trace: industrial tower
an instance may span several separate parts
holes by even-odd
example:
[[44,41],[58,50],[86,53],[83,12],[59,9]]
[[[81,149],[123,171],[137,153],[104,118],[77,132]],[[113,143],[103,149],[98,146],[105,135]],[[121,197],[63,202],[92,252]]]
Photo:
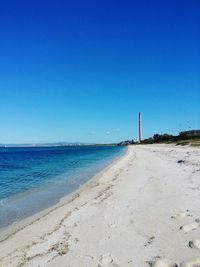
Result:
[[142,114],[143,113],[139,112],[139,144],[142,140]]

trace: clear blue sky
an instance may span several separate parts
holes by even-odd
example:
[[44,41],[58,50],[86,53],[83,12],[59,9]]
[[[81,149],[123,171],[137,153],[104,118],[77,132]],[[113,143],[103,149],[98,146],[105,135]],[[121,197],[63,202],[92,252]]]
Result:
[[148,137],[155,133],[168,132],[174,134],[183,129],[200,127],[200,0],[140,0],[120,1],[116,0],[86,1],[66,0],[46,1],[42,0],[16,1],[1,1],[0,11],[0,143],[54,142],[58,141],[102,142],[114,142],[138,136],[138,112],[143,111],[144,137]]

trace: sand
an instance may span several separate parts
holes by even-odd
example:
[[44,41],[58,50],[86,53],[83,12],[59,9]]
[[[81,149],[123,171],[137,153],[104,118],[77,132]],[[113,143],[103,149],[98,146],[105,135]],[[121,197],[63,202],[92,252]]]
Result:
[[78,191],[48,211],[40,217],[35,217],[33,221],[0,243],[0,266],[41,266],[90,267],[127,267],[131,266],[138,267],[200,267],[200,149],[192,147],[183,147],[167,145],[130,146],[126,155],[95,177]]

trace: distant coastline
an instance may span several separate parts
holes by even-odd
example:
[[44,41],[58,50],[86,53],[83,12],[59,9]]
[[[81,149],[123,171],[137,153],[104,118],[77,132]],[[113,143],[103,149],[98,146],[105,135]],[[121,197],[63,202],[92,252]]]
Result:
[[94,143],[29,143],[25,144],[0,144],[0,148],[14,148],[33,147],[31,148],[38,147],[54,147],[77,146],[116,146],[119,144],[117,143],[104,144]]

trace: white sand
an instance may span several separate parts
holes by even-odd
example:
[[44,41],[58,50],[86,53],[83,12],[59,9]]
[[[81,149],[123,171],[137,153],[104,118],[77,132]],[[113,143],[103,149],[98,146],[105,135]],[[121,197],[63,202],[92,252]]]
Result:
[[[70,199],[68,198],[59,206],[50,211],[44,216],[36,220],[0,243],[0,266],[27,266],[104,267],[127,267],[131,266],[138,267],[173,267],[177,266],[184,267],[200,267],[200,149],[189,147],[179,147],[163,145],[150,145],[148,146],[136,146],[130,147],[127,155],[111,166],[104,172],[93,179]],[[178,163],[179,159],[185,162]]]

